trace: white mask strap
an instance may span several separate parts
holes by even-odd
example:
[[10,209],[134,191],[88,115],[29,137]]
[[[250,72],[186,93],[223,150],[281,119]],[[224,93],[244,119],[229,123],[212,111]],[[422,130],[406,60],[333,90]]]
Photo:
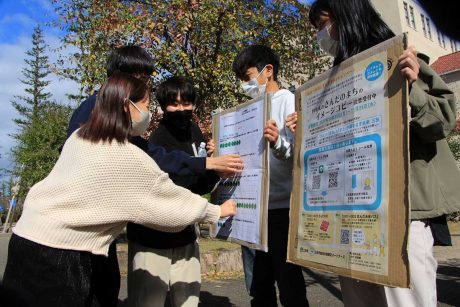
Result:
[[139,108],[132,100],[128,99],[129,103],[130,102],[141,114],[142,112]]

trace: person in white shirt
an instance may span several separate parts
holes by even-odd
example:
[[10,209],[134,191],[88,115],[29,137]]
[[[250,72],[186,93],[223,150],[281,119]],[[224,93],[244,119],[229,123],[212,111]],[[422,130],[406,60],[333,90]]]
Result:
[[270,118],[267,122],[264,131],[264,136],[270,143],[270,156],[269,161],[270,175],[268,219],[268,252],[256,251],[242,246],[243,260],[247,290],[252,297],[251,306],[277,306],[277,297],[275,287],[275,281],[279,291],[280,302],[284,306],[308,306],[305,283],[303,275],[300,267],[286,262],[289,219],[290,196],[292,188],[292,153],[294,141],[294,136],[284,124],[287,116],[295,111],[294,95],[287,90],[278,88],[277,77],[280,63],[278,56],[268,47],[260,45],[253,45],[241,51],[233,62],[233,70],[238,78],[242,81],[242,87],[248,96],[255,97],[268,93],[272,93]]
[[91,255],[107,255],[109,246],[129,221],[164,231],[176,232],[191,224],[202,221],[215,223],[221,217],[235,215],[237,205],[231,200],[217,206],[181,187],[176,186],[169,178],[145,152],[129,142],[129,137],[143,134],[150,121],[149,106],[149,89],[145,83],[127,74],[115,73],[108,79],[99,92],[94,110],[89,121],[71,135],[65,144],[60,157],[49,175],[31,188],[26,198],[22,215],[13,231],[8,250],[8,259],[3,281],[5,287],[14,288],[28,297],[34,306],[99,306],[92,287],[91,273],[92,269]]

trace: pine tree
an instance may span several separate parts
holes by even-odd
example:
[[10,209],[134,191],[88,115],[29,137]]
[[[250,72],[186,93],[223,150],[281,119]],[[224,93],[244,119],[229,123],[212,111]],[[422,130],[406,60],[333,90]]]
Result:
[[44,53],[48,47],[43,38],[43,34],[40,26],[36,26],[32,38],[32,49],[27,51],[26,54],[29,58],[24,59],[27,67],[22,70],[24,78],[19,80],[28,87],[26,87],[25,91],[28,95],[20,95],[14,96],[16,100],[12,101],[12,104],[22,117],[13,120],[22,128],[31,126],[36,122],[40,108],[49,101],[51,95],[49,92],[45,92],[45,87],[51,82],[44,79],[50,74],[50,70],[48,62],[48,56]]
[[16,140],[16,144],[12,149],[11,154],[14,165],[12,175],[20,179],[20,185],[19,198],[25,196],[31,186],[45,177],[51,170],[59,156],[60,149],[66,138],[66,129],[72,108],[51,101],[51,94],[45,91],[46,86],[51,83],[45,78],[51,73],[46,52],[48,47],[45,43],[41,29],[37,25],[32,36],[32,49],[26,52],[25,62],[27,66],[22,70],[23,78],[21,82],[27,86],[24,95],[17,95],[12,103],[21,117],[13,120],[18,126],[18,131],[11,136]]

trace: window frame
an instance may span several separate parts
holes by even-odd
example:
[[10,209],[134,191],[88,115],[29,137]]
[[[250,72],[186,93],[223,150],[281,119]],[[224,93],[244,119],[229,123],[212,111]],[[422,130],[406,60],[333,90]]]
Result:
[[416,30],[416,26],[415,19],[414,11],[413,7],[409,5],[410,17],[411,22],[412,26],[413,29]]
[[430,23],[430,19],[426,16],[425,17],[426,22],[428,37],[431,41],[432,40],[432,36]]
[[425,22],[425,18],[424,14],[421,13],[420,15],[422,23],[422,28],[424,36],[427,37],[427,32]]
[[407,26],[411,27],[410,26],[409,12],[407,3],[404,1],[403,0],[404,13],[406,21]]

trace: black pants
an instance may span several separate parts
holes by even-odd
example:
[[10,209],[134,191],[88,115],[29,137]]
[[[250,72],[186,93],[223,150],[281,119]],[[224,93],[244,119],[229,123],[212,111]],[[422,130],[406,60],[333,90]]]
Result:
[[116,307],[118,303],[118,298],[120,287],[120,274],[116,249],[116,243],[115,241],[110,245],[109,250],[108,257],[97,255],[91,255],[92,269],[92,280],[93,292],[101,307]]
[[253,298],[251,301],[251,306],[261,306],[266,307],[277,306],[277,301],[275,283],[276,282],[279,292],[281,305],[289,307],[300,307],[309,306],[306,296],[306,287],[304,278],[300,267],[286,262],[289,221],[289,209],[275,209],[268,211],[268,252],[256,251],[253,273],[253,279],[250,294]]
[[120,284],[120,276],[117,258],[115,242],[110,245],[108,257],[77,251],[51,248],[22,238],[13,234],[10,240],[8,254],[8,260],[3,281],[6,288],[33,302],[32,306],[90,306],[117,307]]
[[3,280],[4,287],[24,297],[27,301],[33,303],[29,306],[48,307],[78,307],[87,306],[94,307],[99,306],[91,285],[92,268],[91,261],[91,254],[87,252],[59,249],[48,247],[25,239],[13,234],[9,243],[8,258]]

